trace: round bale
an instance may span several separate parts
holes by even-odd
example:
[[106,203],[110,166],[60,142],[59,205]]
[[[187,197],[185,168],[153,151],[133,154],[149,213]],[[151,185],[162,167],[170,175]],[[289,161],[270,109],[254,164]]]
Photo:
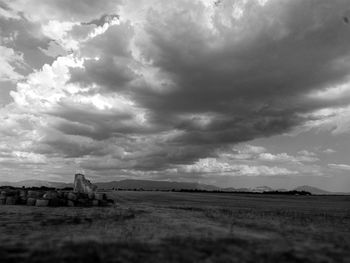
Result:
[[27,201],[27,197],[20,196],[18,200],[18,204],[25,205],[26,205]]
[[28,190],[27,195],[28,198],[39,198],[40,196],[40,192],[31,190]]
[[47,200],[55,199],[59,196],[58,195],[56,191],[50,191],[46,192],[43,196],[44,199],[49,199]]
[[77,195],[71,192],[69,192],[67,196],[67,199],[72,200],[76,200],[77,199]]
[[100,200],[101,201],[106,199],[106,194],[104,193],[95,193],[95,199]]
[[57,197],[60,198],[64,198],[64,192],[60,191],[57,191]]
[[6,203],[6,197],[2,197],[1,195],[0,200],[0,205],[5,205]]
[[25,190],[21,190],[19,191],[19,195],[21,198],[25,198],[27,195],[27,191]]
[[93,199],[95,198],[95,193],[94,192],[90,192],[89,194],[88,192],[88,198],[92,200]]
[[27,201],[27,205],[30,206],[35,206],[36,204],[36,199],[34,198],[28,198]]
[[6,199],[6,205],[16,205],[18,201],[18,198],[15,196],[7,196]]
[[49,205],[49,200],[43,199],[38,199],[37,198],[36,203],[35,205],[39,207],[45,207]]

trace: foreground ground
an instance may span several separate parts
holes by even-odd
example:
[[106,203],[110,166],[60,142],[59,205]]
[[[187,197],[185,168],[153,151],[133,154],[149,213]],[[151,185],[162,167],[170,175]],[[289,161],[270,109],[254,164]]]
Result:
[[100,208],[48,208],[21,206],[0,206],[0,262],[169,262],[350,262],[350,196],[281,196],[199,193],[149,192],[133,192],[121,191],[108,193],[117,201],[116,207]]

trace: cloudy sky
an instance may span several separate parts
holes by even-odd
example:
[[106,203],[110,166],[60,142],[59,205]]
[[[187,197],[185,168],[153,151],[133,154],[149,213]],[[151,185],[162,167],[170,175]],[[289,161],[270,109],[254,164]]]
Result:
[[307,184],[333,191],[350,191],[350,4],[348,0],[179,0],[175,1],[153,0],[44,0],[0,0],[0,181],[15,181],[27,179],[39,179],[70,182],[75,171],[83,171],[92,181],[105,181],[132,178],[185,181],[191,181],[230,187],[252,187],[263,185],[286,189]]

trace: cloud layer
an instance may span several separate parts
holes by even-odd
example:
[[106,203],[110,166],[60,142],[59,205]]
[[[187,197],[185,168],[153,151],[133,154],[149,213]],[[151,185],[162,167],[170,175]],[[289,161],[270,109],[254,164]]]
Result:
[[[315,154],[305,151],[294,156],[286,152],[270,153],[265,148],[235,149],[235,145],[258,138],[319,128],[339,133],[349,133],[350,77],[350,28],[342,18],[350,14],[348,1],[307,0],[229,1],[177,1],[173,3],[161,1],[42,1],[30,2],[17,0],[10,3],[0,2],[0,19],[6,27],[1,29],[0,53],[0,81],[18,82],[16,88],[10,92],[12,101],[0,109],[0,117],[3,124],[0,132],[3,139],[0,143],[0,162],[6,165],[18,161],[20,166],[45,170],[61,176],[63,166],[85,169],[100,175],[113,174],[138,176],[160,174],[170,178],[190,174],[273,175],[299,175],[301,170],[296,166],[308,164],[307,173],[316,174],[318,158]],[[5,28],[14,28],[16,33],[11,35]],[[34,44],[37,48],[29,52]]]

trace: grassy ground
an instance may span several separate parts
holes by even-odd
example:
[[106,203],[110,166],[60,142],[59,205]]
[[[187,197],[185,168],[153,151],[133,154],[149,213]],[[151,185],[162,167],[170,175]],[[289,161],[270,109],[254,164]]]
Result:
[[100,208],[49,208],[18,206],[0,206],[0,262],[219,262],[350,262],[350,196],[279,196],[231,194],[155,192],[132,192],[122,191],[108,194],[117,201],[116,207]]

